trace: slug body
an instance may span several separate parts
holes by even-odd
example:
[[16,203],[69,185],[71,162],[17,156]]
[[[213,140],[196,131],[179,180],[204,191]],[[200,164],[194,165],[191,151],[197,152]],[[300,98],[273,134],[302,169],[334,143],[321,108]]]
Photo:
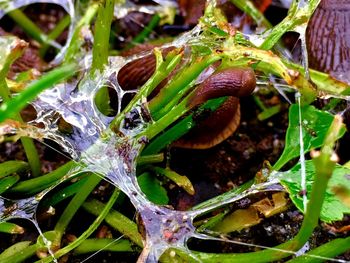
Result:
[[[238,128],[240,121],[240,108],[239,97],[247,96],[252,93],[256,85],[256,80],[254,71],[250,68],[227,68],[229,69],[219,70],[214,73],[197,86],[192,96],[189,100],[187,106],[191,109],[205,102],[210,99],[227,96],[228,98],[217,110],[208,114],[207,116],[198,118],[196,127],[180,139],[173,143],[174,147],[197,149],[206,149],[215,146],[229,137]],[[155,69],[155,60],[154,55],[150,55],[141,59],[137,59],[124,66],[119,72],[118,77],[118,82],[124,90],[134,89],[142,86],[153,73]],[[142,51],[151,50],[150,46],[146,45],[133,49],[137,52],[132,51],[123,55],[131,55]],[[156,94],[165,84],[167,80],[161,83],[156,89]],[[164,51],[163,55],[170,51],[170,48]]]
[[193,106],[200,104],[210,99],[219,97],[228,96],[241,97],[246,96],[251,94],[255,88],[256,84],[256,80],[254,71],[250,68],[229,68],[215,73],[209,77],[197,88],[195,93],[191,99],[189,103],[192,107]]
[[350,1],[346,0],[322,0],[312,17],[309,23],[306,34],[306,38],[309,60],[309,64],[311,68],[328,73],[339,80],[350,83]]
[[182,148],[201,149],[205,149],[210,148],[222,142],[234,133],[238,127],[240,122],[240,106],[239,97],[247,96],[252,93],[256,86],[256,79],[254,71],[250,68],[228,68],[217,72],[210,76],[197,87],[192,97],[189,101],[189,107],[194,107],[214,98],[228,96],[228,98],[217,110],[213,112],[203,120],[197,122],[197,125],[188,133],[176,142],[173,145]]

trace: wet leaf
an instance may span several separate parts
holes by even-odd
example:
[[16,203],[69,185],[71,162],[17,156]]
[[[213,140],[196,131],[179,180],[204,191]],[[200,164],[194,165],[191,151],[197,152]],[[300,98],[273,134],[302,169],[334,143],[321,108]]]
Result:
[[15,80],[7,79],[6,80],[7,85],[11,92],[14,93],[19,93],[23,91],[29,83],[39,78],[40,77],[40,73],[38,70],[34,69],[32,69],[18,73]]
[[[345,204],[342,197],[334,193],[334,189],[347,189],[347,191],[350,191],[350,169],[339,165],[336,165],[332,176],[329,182],[324,200],[323,206],[321,212],[320,217],[321,221],[330,222],[344,219],[343,218],[344,214],[350,214],[350,207]],[[300,211],[304,211],[303,201],[303,197],[300,193],[302,188],[301,185],[301,178],[300,174],[301,167],[300,162],[290,170],[282,174],[281,184],[286,188],[290,195],[290,197],[293,202]],[[306,168],[306,181],[307,197],[310,198],[311,188],[314,181],[315,172],[315,168],[311,159],[305,162]]]
[[19,253],[24,249],[28,247],[31,243],[31,241],[23,241],[15,244],[3,251],[0,255],[0,260],[1,262],[6,259],[10,257],[14,256],[18,253]]
[[144,173],[138,177],[138,183],[141,189],[148,198],[151,201],[156,204],[160,205],[164,205],[168,204],[169,200],[168,195],[167,197],[167,192],[164,187],[161,186],[161,182],[152,175],[149,173]]
[[[111,209],[105,219],[105,222],[135,243],[137,246],[142,247],[142,235],[138,232],[138,228],[136,224],[128,218],[119,212],[115,210]],[[97,200],[91,199],[93,200],[86,201],[82,206],[86,211],[96,216],[98,216],[103,210],[106,205]]]
[[268,218],[281,212],[285,211],[288,207],[288,201],[285,197],[285,192],[279,192],[274,194],[273,193],[271,200],[267,197],[253,204],[245,209],[239,209],[235,211],[224,217],[222,221],[218,222],[213,229],[215,231],[226,233],[237,231],[239,231],[245,228],[253,226],[259,224],[264,218]]
[[96,106],[101,113],[107,116],[109,116],[114,113],[114,110],[111,108],[110,103],[110,97],[108,89],[108,87],[102,87],[96,94],[95,98],[95,102]]
[[280,192],[272,195],[272,201],[268,198],[264,198],[263,200],[257,202],[252,205],[259,213],[263,215],[267,218],[284,211],[287,209],[288,205],[288,201],[285,196],[286,195],[284,192]]
[[38,140],[42,140],[45,136],[43,132],[38,128],[29,124],[22,123],[14,120],[7,120],[1,123],[0,124],[0,141],[1,143],[4,139],[5,135],[14,135],[10,138],[12,141],[16,141],[22,137],[25,137],[34,138]]
[[235,231],[238,231],[251,226],[258,224],[263,220],[258,214],[255,208],[251,206],[252,207],[250,207],[246,209],[239,209],[228,215],[219,223],[213,228],[214,231],[222,233],[227,233]]
[[[308,105],[301,107],[302,123],[302,127],[304,147],[304,153],[308,153],[311,149],[320,147],[322,146],[329,127],[333,121],[334,116],[327,112],[318,110],[313,106]],[[299,110],[298,105],[295,104],[290,107],[289,116],[289,124],[286,135],[285,143],[285,147],[283,152],[279,159],[272,168],[276,170],[280,170],[286,163],[300,155],[300,147]],[[343,136],[346,130],[344,126],[339,135],[339,139]]]
[[29,164],[23,161],[5,161],[7,162],[0,163],[0,178],[2,178],[10,175],[16,173],[18,174],[28,170],[29,168]]
[[52,249],[54,250],[58,248],[53,247],[54,241],[56,237],[57,239],[57,234],[53,229],[52,231],[48,231],[38,236],[37,240],[37,244],[39,248],[36,253],[39,258],[43,258],[43,257],[47,256],[48,252],[47,251],[47,246],[49,245],[51,250]]
[[39,79],[40,80],[35,81],[28,85],[28,87],[17,96],[5,103],[0,106],[0,121],[3,121],[11,117],[17,113],[24,108],[27,104],[35,99],[38,94],[42,92],[46,89],[51,88],[55,84],[59,83],[59,82],[67,79],[75,74],[77,69],[77,66],[73,64],[68,64],[56,68],[52,70]]
[[7,190],[11,187],[16,183],[19,181],[20,177],[17,175],[11,175],[13,176],[8,176],[0,180],[0,194],[1,194]]
[[24,229],[20,226],[13,223],[7,222],[1,222],[0,225],[0,232],[4,233],[13,234],[22,234],[24,233]]
[[193,195],[195,194],[195,191],[193,186],[190,180],[185,176],[179,174],[169,168],[165,168],[165,169],[158,167],[152,167],[151,169],[157,173],[165,176],[172,181],[177,185],[185,190],[188,194]]
[[0,39],[0,78],[2,78],[6,77],[7,72],[10,66],[22,53],[25,47],[27,47],[27,43],[24,41],[19,39],[19,38],[11,36],[1,36]]
[[332,190],[335,195],[339,197],[339,199],[343,201],[344,204],[350,208],[350,189],[345,187],[339,186],[337,186],[332,189]]

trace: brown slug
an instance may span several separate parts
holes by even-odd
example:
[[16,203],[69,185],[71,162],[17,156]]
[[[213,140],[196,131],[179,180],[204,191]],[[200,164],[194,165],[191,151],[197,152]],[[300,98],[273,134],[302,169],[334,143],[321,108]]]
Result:
[[[240,108],[239,97],[250,95],[256,87],[256,79],[254,71],[250,68],[227,68],[229,69],[220,70],[214,73],[201,83],[195,90],[188,103],[189,108],[192,108],[203,103],[209,99],[226,96],[230,96],[217,110],[208,114],[208,116],[197,118],[197,125],[187,134],[175,142],[173,146],[182,148],[203,149],[211,148],[228,138],[238,128],[240,120]],[[153,54],[140,59],[138,59],[127,64],[118,72],[118,81],[123,89],[134,89],[144,84],[153,73],[155,69],[155,59]],[[151,48],[148,46],[133,48],[139,51],[145,51]],[[158,91],[166,82],[162,84],[157,87]],[[127,55],[135,54],[128,51]]]
[[250,68],[229,68],[217,72],[213,74],[197,87],[189,102],[190,108],[200,104],[201,104],[210,99],[225,96],[229,96],[227,100],[215,111],[213,112],[203,120],[198,121],[196,126],[188,133],[173,144],[176,147],[196,149],[205,149],[210,148],[220,143],[233,134],[238,127],[240,122],[240,108],[239,97],[247,96],[252,93],[256,86],[256,79],[254,71]]
[[[123,90],[128,90],[137,89],[141,87],[152,75],[155,70],[156,66],[156,61],[154,55],[152,54],[139,59],[134,60],[123,67],[119,71],[117,79],[119,84]],[[134,47],[126,52],[121,53],[122,56],[129,56],[143,52],[153,50],[151,49],[155,47],[152,45],[142,45]]]
[[325,72],[342,81],[350,82],[350,1],[346,0],[322,0],[315,11],[308,25],[306,33],[306,39],[310,68]]
[[210,99],[219,97],[228,96],[241,97],[249,95],[252,93],[256,86],[256,80],[254,71],[250,68],[229,68],[217,72],[213,74],[201,83],[190,100],[189,103],[192,107],[196,105],[200,104]]
[[[154,54],[150,54],[142,58],[136,59],[122,67],[119,72],[117,77],[118,81],[122,89],[127,90],[136,89],[141,87],[153,74],[155,70],[156,66],[156,60]],[[144,52],[150,51],[157,46],[149,44],[141,44],[121,53],[121,55],[125,57],[133,55]],[[162,51],[163,56],[166,56],[174,48],[170,47]],[[168,81],[164,80],[160,85],[163,85]]]

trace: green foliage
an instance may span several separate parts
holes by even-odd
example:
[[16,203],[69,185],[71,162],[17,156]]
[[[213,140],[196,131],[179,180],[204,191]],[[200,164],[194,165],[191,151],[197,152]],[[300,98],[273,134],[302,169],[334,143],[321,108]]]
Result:
[[32,243],[29,241],[23,241],[15,244],[11,246],[5,250],[0,254],[0,262],[5,263],[18,263],[22,262],[27,258],[35,254],[36,250],[39,247],[36,245],[29,245]]
[[[308,106],[302,106],[300,110],[301,110],[302,122],[301,121],[302,128],[304,147],[304,153],[308,153],[311,150],[322,146],[324,142],[325,137],[330,126],[334,118],[334,116],[327,112],[316,109],[314,106],[306,105]],[[298,105],[295,104],[290,106],[289,113],[289,123],[286,135],[285,143],[285,147],[283,152],[279,159],[272,168],[276,170],[280,170],[286,163],[300,155],[300,139],[299,109]],[[339,134],[339,138],[343,136],[346,131],[344,125]]]
[[[4,120],[9,117],[4,113],[1,112],[1,106],[6,108],[7,103],[11,104],[14,101],[10,99],[12,97],[6,81],[6,77],[10,68],[10,67],[15,60],[22,55],[24,49],[27,45],[26,41],[21,40],[16,37],[9,36],[0,37],[0,95],[4,103],[0,106],[0,122]],[[33,175],[37,176],[41,174],[41,166],[38,154],[33,141],[29,138],[20,138],[29,163]],[[22,119],[19,113],[20,109],[16,110],[9,108],[8,112],[12,114],[12,118],[16,120],[21,122]],[[27,101],[21,101],[26,105]],[[13,110],[13,112],[9,112],[9,110]]]
[[[26,46],[26,43],[22,40],[18,39],[17,37],[11,36],[1,36],[0,39],[0,77],[1,79],[5,78],[8,70],[11,64],[22,54],[23,50]],[[2,86],[1,89],[5,89]]]
[[115,252],[132,252],[135,250],[132,243],[128,240],[124,239],[118,239],[117,241],[114,239],[94,238],[90,238],[92,239],[86,239],[81,245],[77,247],[74,251],[75,254],[79,254],[92,253],[99,250]]
[[191,182],[188,178],[188,177],[181,175],[172,170],[168,167],[164,169],[165,168],[157,167],[152,167],[151,169],[160,175],[163,175],[172,181],[188,193],[188,194],[193,195],[194,195],[195,191],[193,186]]
[[13,234],[22,234],[24,233],[24,229],[21,227],[13,223],[7,222],[1,222],[0,225],[0,232],[4,233]]
[[167,192],[164,187],[161,186],[161,182],[154,176],[152,174],[145,172],[147,173],[144,173],[138,177],[138,183],[141,189],[150,201],[151,201],[156,204],[161,205],[167,205],[169,201],[169,199],[167,195]]
[[29,168],[28,163],[21,161],[5,161],[7,162],[0,163],[0,178],[2,178],[10,175],[15,173],[19,174],[28,170]]
[[107,116],[109,116],[114,113],[114,110],[111,108],[110,103],[110,98],[109,94],[108,87],[102,87],[96,94],[95,98],[95,102],[96,106],[101,113]]
[[62,201],[76,194],[86,182],[88,179],[88,177],[84,177],[79,180],[56,192],[51,196],[43,200],[42,205],[44,207],[54,206],[61,202]]
[[15,174],[15,175],[8,176],[4,178],[0,179],[0,194],[1,194],[10,188],[16,183],[18,182],[20,178],[19,176]]
[[[340,165],[336,165],[332,176],[328,184],[327,190],[325,195],[320,217],[322,221],[329,222],[335,221],[343,219],[344,214],[350,214],[350,208],[334,193],[334,189],[339,188],[344,188],[350,190],[350,182],[349,177],[350,173],[350,169],[344,167]],[[301,193],[302,189],[301,184],[301,164],[299,163],[289,171],[281,174],[281,182],[285,187],[288,191],[291,199],[296,206],[300,211],[304,211],[303,201],[303,197]],[[306,168],[306,180],[307,196],[309,200],[311,189],[314,182],[315,174],[315,167],[314,163],[310,160],[305,162]]]
[[[108,224],[127,237],[137,245],[142,248],[142,237],[138,230],[136,223],[135,223],[119,212],[112,209],[108,214],[105,219],[106,223]],[[84,203],[82,207],[88,212],[96,216],[98,216],[102,212],[106,205],[96,200],[91,200]]]
[[51,88],[55,84],[68,78],[76,74],[76,69],[77,69],[76,65],[72,64],[68,64],[57,68],[44,75],[41,79],[35,81],[31,84],[23,91],[17,96],[11,100],[6,103],[3,103],[0,108],[0,122],[12,117],[21,110],[30,102],[34,100],[38,95],[46,89]]

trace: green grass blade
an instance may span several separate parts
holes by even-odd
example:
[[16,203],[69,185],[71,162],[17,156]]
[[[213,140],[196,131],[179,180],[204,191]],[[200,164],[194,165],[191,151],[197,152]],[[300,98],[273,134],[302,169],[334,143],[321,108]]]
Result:
[[53,70],[45,75],[40,79],[36,81],[31,84],[22,92],[17,96],[9,101],[1,105],[0,110],[0,122],[12,117],[17,113],[19,113],[27,104],[35,99],[38,94],[51,87],[55,84],[66,79],[67,79],[75,74],[77,69],[77,66],[73,64],[68,64],[70,65],[65,65]]

